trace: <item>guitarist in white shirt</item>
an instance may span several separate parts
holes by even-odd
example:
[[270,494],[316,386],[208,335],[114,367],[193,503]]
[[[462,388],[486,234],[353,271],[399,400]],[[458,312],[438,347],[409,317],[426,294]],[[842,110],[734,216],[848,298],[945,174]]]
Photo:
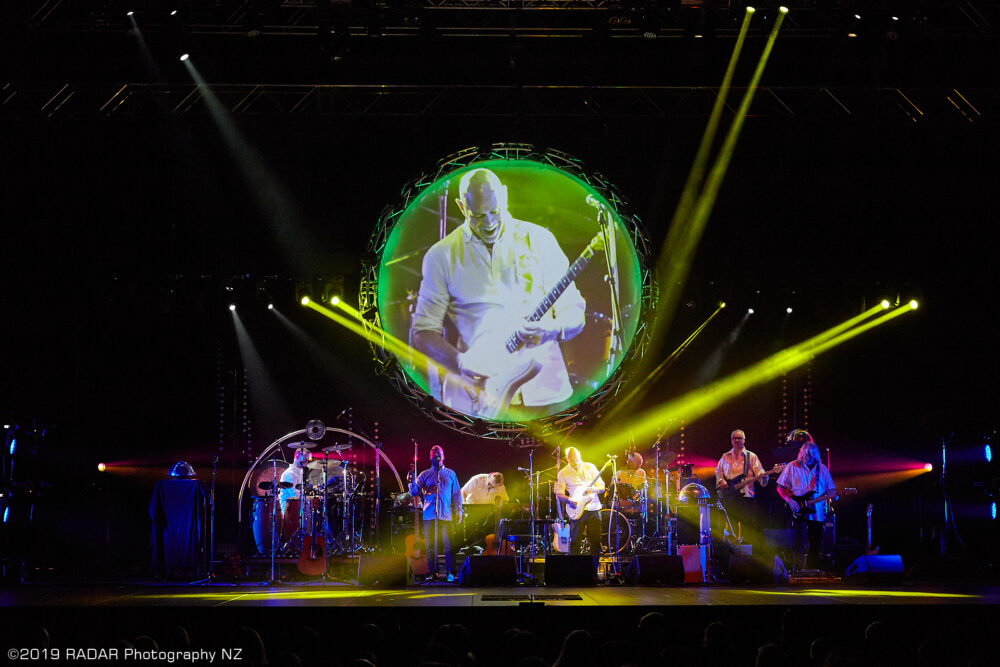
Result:
[[[793,512],[790,528],[793,532],[795,557],[801,566],[802,551],[806,552],[804,567],[810,569],[818,569],[819,555],[823,525],[826,518],[827,503],[823,500],[816,501],[821,498],[834,499],[837,493],[836,486],[828,469],[821,461],[818,447],[811,440],[801,445],[796,461],[789,463],[777,480],[779,494],[785,501]],[[808,501],[802,496],[812,496]]]
[[598,469],[594,464],[583,461],[579,450],[574,447],[567,447],[566,454],[568,464],[559,471],[555,488],[557,502],[564,503],[569,511],[576,513],[582,509],[582,513],[576,520],[570,519],[571,553],[579,553],[583,536],[587,537],[591,556],[594,560],[595,572],[598,566],[601,553],[602,531],[600,512],[602,505],[599,494],[604,491],[605,485]]
[[[422,267],[422,278],[411,326],[414,346],[446,369],[450,375],[463,381],[456,390],[453,383],[444,383],[441,402],[465,413],[503,420],[531,419],[553,413],[549,407],[571,399],[572,388],[559,343],[576,337],[585,325],[585,301],[572,281],[538,322],[524,319],[563,277],[571,264],[553,234],[542,226],[513,218],[508,210],[507,187],[489,169],[475,169],[462,175],[457,203],[466,222],[433,245],[425,254]],[[518,387],[510,406],[491,416],[479,403],[477,383],[501,374],[511,355],[500,345],[493,345],[493,337],[514,332],[526,355],[537,362],[538,372]],[[456,347],[443,337],[445,319],[452,321],[460,336]]]
[[[755,501],[755,484],[759,483],[763,487],[768,484],[769,478],[757,455],[745,447],[746,436],[744,430],[736,429],[731,434],[731,449],[723,454],[718,463],[715,470],[717,492],[725,507],[733,527],[744,544],[751,544],[757,529],[757,515]],[[756,477],[758,482],[752,482],[737,490],[732,487],[750,477]]]

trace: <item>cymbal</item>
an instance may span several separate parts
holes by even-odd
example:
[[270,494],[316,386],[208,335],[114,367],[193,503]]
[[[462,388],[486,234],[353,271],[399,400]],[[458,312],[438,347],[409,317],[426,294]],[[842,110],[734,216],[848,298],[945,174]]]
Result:
[[337,444],[322,448],[322,452],[339,452],[344,450],[351,449],[353,445],[349,443],[344,444]]
[[340,471],[342,467],[339,461],[329,460],[319,460],[317,461],[311,461],[307,463],[305,467],[311,470],[322,470],[324,466],[325,466],[328,473],[332,473],[336,471]]
[[666,466],[670,466],[674,462],[678,456],[676,452],[670,451],[664,451],[660,453],[660,464],[661,468]]
[[286,445],[288,448],[297,449],[311,449],[315,448],[318,444],[312,442],[302,441],[300,442],[290,443]]

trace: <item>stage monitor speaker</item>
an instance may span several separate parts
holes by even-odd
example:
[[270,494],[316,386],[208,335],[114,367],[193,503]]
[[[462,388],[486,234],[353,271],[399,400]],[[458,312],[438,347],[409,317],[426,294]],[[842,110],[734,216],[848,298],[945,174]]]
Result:
[[574,587],[591,586],[596,585],[596,571],[593,557],[589,555],[546,555],[545,562],[544,582],[546,586]]
[[901,555],[875,555],[873,556],[861,556],[848,566],[845,573],[845,580],[850,583],[866,585],[897,585],[902,583],[904,571]]
[[685,581],[685,572],[683,558],[679,556],[673,556],[664,554],[635,555],[626,572],[626,582],[633,585],[652,586],[671,586],[682,585]]
[[517,565],[515,556],[490,556],[474,555],[466,558],[459,573],[458,582],[460,586],[511,586],[517,584]]
[[769,585],[774,584],[788,584],[788,572],[780,558],[776,555],[772,559],[762,551],[756,558],[752,555],[734,554],[730,560],[729,577],[731,584]]
[[408,572],[408,564],[405,556],[390,556],[368,555],[359,557],[357,577],[360,586],[364,587],[387,588],[405,588],[407,584]]

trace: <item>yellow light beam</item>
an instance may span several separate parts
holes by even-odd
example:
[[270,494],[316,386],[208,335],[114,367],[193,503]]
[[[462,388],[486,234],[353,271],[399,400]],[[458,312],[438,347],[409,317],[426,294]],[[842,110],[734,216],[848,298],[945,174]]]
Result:
[[869,323],[863,324],[838,336],[830,337],[830,331],[844,328],[842,324],[803,342],[779,352],[728,377],[691,391],[622,425],[615,431],[602,436],[600,442],[603,453],[614,451],[622,447],[632,434],[640,442],[657,435],[670,421],[691,423],[753,387],[770,381],[813,359],[817,354],[845,341],[866,330],[913,310],[909,307],[901,307]]
[[760,80],[781,26],[788,10],[783,8],[778,14],[756,68],[735,115],[717,159],[706,181],[705,186],[700,196],[691,226],[699,229],[703,228],[714,206],[718,191],[732,158],[737,140],[754,97]]
[[369,324],[362,325],[328,309],[314,301],[310,300],[303,305],[325,316],[363,338],[393,354],[401,363],[416,364],[426,364],[430,368],[444,370],[438,363],[412,347],[380,329]]
[[659,305],[653,323],[649,359],[656,359],[663,336],[659,334],[668,328],[689,270],[695,248],[703,230],[693,229],[689,216],[696,203],[696,196],[702,185],[711,148],[714,142],[721,116],[754,11],[753,7],[748,7],[744,15],[742,25],[723,79],[719,89],[697,152],[679,201],[671,221],[668,234],[657,261],[657,272],[660,289]]
[[605,424],[609,424],[611,420],[642,394],[665,373],[676,359],[707,326],[718,313],[725,307],[720,304],[713,313],[698,327],[665,359],[651,372],[639,381],[637,385],[615,404],[605,415]]

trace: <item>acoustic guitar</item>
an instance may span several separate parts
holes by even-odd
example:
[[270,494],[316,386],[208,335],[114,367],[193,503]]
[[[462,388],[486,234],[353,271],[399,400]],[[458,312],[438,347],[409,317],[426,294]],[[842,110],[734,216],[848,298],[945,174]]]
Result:
[[[427,561],[427,545],[420,535],[419,524],[419,512],[420,506],[419,495],[414,494],[411,500],[413,507],[414,518],[413,523],[413,533],[405,538],[405,555],[414,576],[426,576],[429,572]],[[415,484],[417,477],[417,461],[418,455],[417,446],[415,443],[412,478]]]

